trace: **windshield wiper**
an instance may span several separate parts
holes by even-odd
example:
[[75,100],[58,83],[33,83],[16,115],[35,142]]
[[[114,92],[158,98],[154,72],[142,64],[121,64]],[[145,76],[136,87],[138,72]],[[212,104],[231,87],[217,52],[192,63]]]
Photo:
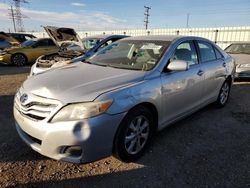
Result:
[[141,71],[142,70],[138,68],[134,68],[122,66],[117,66],[109,64],[108,65],[109,67],[121,69],[133,70],[137,70]]

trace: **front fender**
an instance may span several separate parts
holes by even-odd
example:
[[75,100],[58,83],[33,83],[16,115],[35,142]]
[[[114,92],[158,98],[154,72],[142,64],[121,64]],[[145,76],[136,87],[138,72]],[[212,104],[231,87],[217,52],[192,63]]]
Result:
[[113,103],[109,109],[108,109],[107,113],[112,114],[116,114],[126,112],[138,105],[145,102],[153,104],[156,108],[158,112],[161,112],[161,85],[160,78],[156,78],[156,79],[142,81],[135,84],[130,85],[126,87],[122,88],[100,95],[96,100],[105,100],[112,99]]

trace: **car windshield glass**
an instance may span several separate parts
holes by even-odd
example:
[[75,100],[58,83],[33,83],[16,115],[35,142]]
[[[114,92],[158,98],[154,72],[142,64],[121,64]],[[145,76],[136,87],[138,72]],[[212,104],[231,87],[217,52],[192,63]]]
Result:
[[111,44],[103,49],[87,60],[89,64],[90,63],[99,65],[104,66],[108,66],[116,68],[125,69],[136,70],[147,71],[153,69],[170,43],[169,41],[157,41],[127,40],[119,41]]
[[84,48],[88,50],[92,48],[102,40],[103,39],[97,38],[87,38],[89,39],[84,39],[82,40],[84,47]]
[[32,40],[28,40],[24,42],[20,45],[23,47],[30,47],[37,41]]
[[227,48],[224,50],[228,53],[237,54],[250,54],[250,44],[233,44],[231,45]]

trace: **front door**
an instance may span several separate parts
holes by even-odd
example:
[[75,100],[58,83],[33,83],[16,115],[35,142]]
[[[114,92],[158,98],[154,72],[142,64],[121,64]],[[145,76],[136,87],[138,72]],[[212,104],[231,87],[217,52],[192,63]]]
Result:
[[184,115],[200,105],[201,90],[202,86],[203,78],[203,73],[201,69],[201,65],[199,64],[196,49],[193,41],[187,41],[183,42],[177,47],[169,61],[178,60],[183,60],[189,63],[189,69],[186,71],[174,71],[170,72],[165,69],[161,76],[162,86],[162,107],[164,116],[162,122],[165,123],[173,120]]

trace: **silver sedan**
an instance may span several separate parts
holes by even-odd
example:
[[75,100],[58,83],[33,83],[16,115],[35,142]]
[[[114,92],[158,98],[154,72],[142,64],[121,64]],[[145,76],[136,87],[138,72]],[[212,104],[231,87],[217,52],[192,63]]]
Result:
[[240,43],[236,43],[232,44],[225,49],[225,51],[229,54],[235,59],[236,67],[235,78],[250,78],[250,42],[242,42]]
[[76,163],[84,163],[100,159],[113,154],[120,159],[127,162],[136,160],[143,154],[155,132],[187,116],[209,104],[215,102],[221,107],[225,105],[228,100],[234,73],[234,63],[231,57],[209,40],[196,37],[164,36],[146,36],[125,38],[106,47],[84,62],[77,63],[49,71],[43,74],[31,77],[25,81],[15,96],[14,113],[16,128],[21,138],[32,148],[41,154],[57,160],[63,160]]

